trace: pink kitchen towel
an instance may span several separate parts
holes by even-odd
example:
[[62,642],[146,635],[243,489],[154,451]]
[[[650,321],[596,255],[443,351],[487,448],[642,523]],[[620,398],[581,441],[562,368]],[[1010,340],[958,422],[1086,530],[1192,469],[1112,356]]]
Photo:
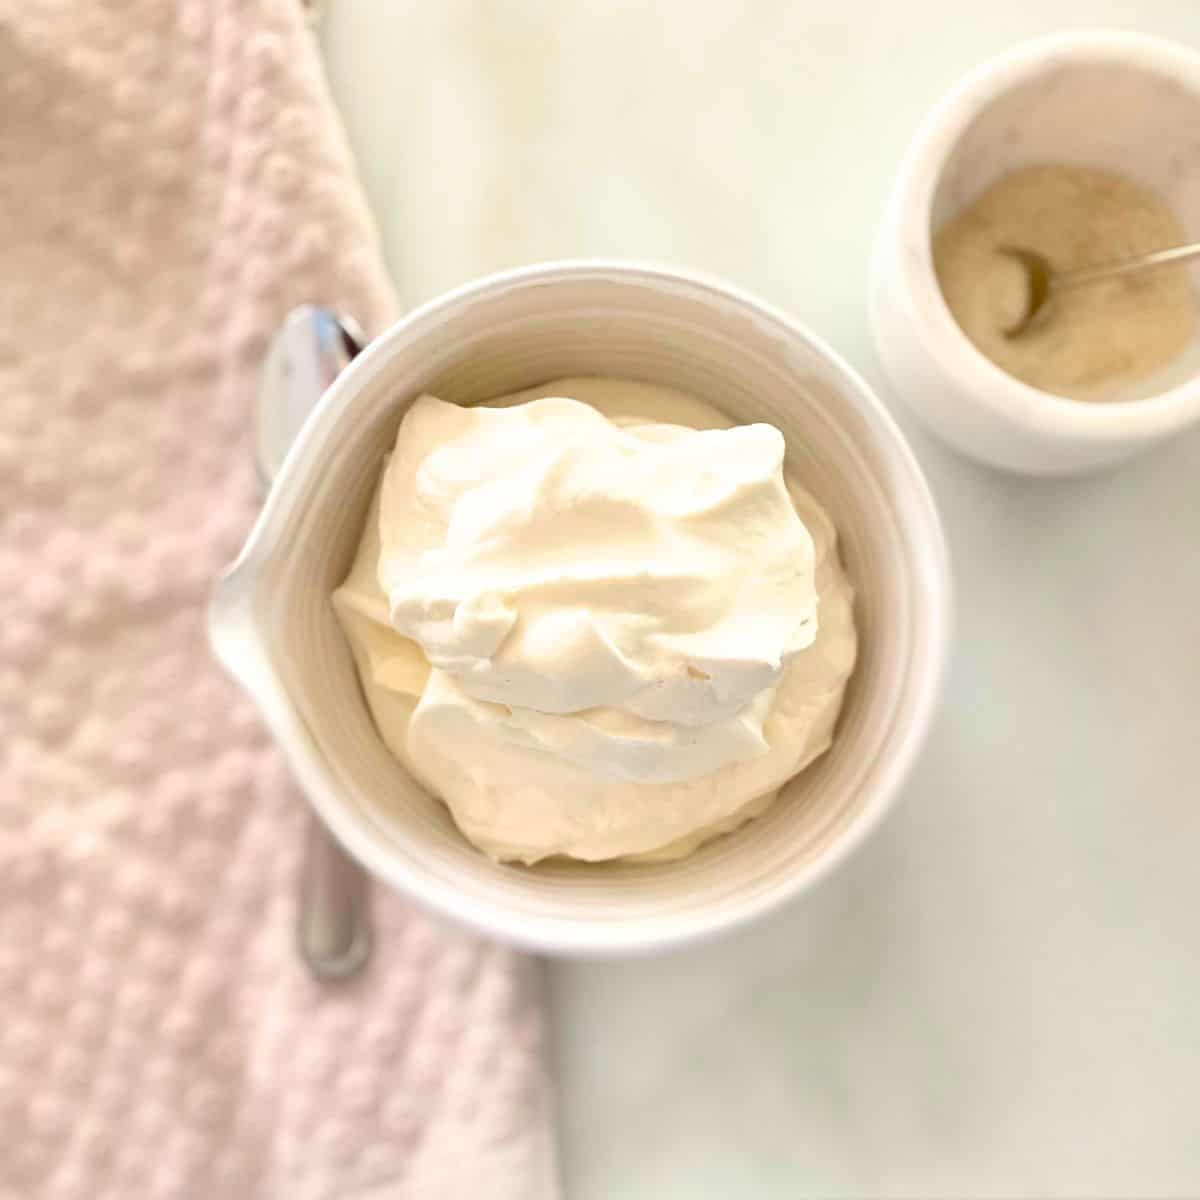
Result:
[[297,0],[0,1],[0,787],[0,1199],[19,1200],[474,1198],[544,1200],[555,1192],[543,1022],[532,962],[445,925],[375,887],[376,953],[365,975],[340,987],[313,983],[294,952],[294,908],[306,806],[249,704],[209,658],[202,611],[216,575],[237,550],[258,506],[250,446],[253,396],[268,340],[291,307],[308,301],[342,308],[376,329],[394,313],[372,230]]

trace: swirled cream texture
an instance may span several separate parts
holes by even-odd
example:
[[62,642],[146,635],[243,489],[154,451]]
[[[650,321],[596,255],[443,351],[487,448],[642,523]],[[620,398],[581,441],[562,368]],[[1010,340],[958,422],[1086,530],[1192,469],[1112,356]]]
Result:
[[718,412],[678,392],[623,380],[570,379],[469,409],[423,395],[405,415],[373,503],[356,562],[333,601],[352,646],[373,719],[388,746],[450,810],[465,836],[493,858],[530,862],[559,853],[582,859],[680,855],[762,810],[782,783],[827,748],[855,653],[851,591],[837,557],[834,529],[810,495],[784,482],[784,438],[769,424],[732,427]]

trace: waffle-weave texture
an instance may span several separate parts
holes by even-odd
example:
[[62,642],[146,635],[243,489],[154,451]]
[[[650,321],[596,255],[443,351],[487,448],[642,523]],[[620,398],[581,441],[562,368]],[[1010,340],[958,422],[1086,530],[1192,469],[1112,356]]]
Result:
[[392,297],[309,33],[296,0],[136,0],[67,4],[0,0],[0,849],[0,1192],[2,1200],[489,1198],[540,1200],[554,1193],[541,1016],[531,962],[438,922],[376,887],[377,952],[363,977],[337,988],[311,982],[294,951],[294,905],[306,807],[252,709],[209,657],[202,613],[216,575],[237,550],[258,506],[250,446],[253,399],[265,348],[287,311],[304,301],[344,308],[375,329],[392,315]]

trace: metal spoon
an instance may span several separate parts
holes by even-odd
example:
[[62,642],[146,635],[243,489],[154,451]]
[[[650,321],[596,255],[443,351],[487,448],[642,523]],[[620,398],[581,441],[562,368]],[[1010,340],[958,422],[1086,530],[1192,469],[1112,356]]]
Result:
[[1009,245],[998,247],[998,251],[1020,263],[1027,276],[1027,303],[1023,315],[1003,332],[1010,340],[1025,333],[1053,297],[1062,291],[1110,278],[1150,271],[1200,257],[1200,242],[1065,272],[1056,272],[1044,255],[1028,248]]
[[[364,345],[364,337],[355,322],[319,308],[305,307],[292,311],[272,344],[264,366],[258,397],[256,463],[264,490],[268,489],[308,414],[334,379]],[[361,969],[369,958],[371,946],[367,875],[349,856],[314,814],[309,823],[300,888],[297,935],[300,952],[313,975],[322,980],[347,978]]]

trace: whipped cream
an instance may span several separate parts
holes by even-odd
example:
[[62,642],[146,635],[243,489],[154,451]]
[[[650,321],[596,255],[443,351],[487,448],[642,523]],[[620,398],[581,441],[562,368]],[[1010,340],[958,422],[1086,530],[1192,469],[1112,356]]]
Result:
[[850,588],[838,562],[833,527],[810,496],[783,480],[783,436],[769,424],[733,428],[716,410],[671,390],[619,380],[569,379],[469,409],[423,395],[405,415],[373,502],[354,567],[333,600],[356,657],[365,693],[383,740],[429,790],[443,799],[467,838],[496,859],[532,861],[557,853],[584,859],[682,854],[766,807],[778,786],[827,747],[856,651]]

